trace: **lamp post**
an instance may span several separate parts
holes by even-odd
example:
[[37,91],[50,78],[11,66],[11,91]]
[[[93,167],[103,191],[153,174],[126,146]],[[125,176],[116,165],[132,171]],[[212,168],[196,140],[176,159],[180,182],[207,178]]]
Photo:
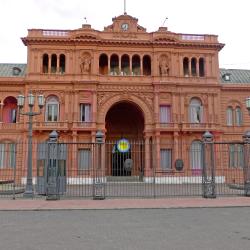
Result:
[[248,110],[249,116],[250,114],[250,97],[247,97],[245,102],[247,110]]
[[[244,184],[245,196],[246,196],[250,197],[250,167],[249,163],[250,147],[250,131],[246,131],[243,137],[244,145]],[[248,111],[248,112],[250,116],[250,97],[247,97],[245,101],[246,107]]]
[[32,177],[32,126],[33,116],[35,116],[41,114],[42,109],[44,105],[44,99],[45,101],[44,95],[38,95],[37,97],[39,109],[39,112],[34,112],[33,110],[35,102],[35,96],[31,93],[29,93],[27,97],[28,101],[29,111],[27,112],[23,112],[22,110],[24,106],[25,102],[25,98],[22,94],[18,95],[17,100],[18,104],[19,112],[22,115],[26,115],[29,117],[28,124],[28,159],[27,174],[26,185],[24,195],[24,197],[32,198],[34,194],[33,188]]

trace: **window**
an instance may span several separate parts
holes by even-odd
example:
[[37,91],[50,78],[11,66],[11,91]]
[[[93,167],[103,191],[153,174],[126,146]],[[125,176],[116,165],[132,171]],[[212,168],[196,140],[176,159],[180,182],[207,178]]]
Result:
[[172,150],[170,149],[162,149],[160,150],[161,164],[161,169],[164,170],[171,170],[172,168]]
[[235,118],[236,126],[241,126],[242,124],[242,115],[241,108],[240,107],[236,107],[235,114],[235,116],[236,120]]
[[193,141],[190,148],[190,162],[192,170],[194,170],[198,169],[198,170],[202,169],[202,143],[199,141]]
[[138,55],[134,55],[132,58],[132,75],[139,75],[141,74],[140,69],[141,71],[140,66],[140,57]]
[[190,103],[189,110],[189,119],[190,123],[201,123],[203,120],[203,105],[202,107],[201,102],[200,100],[196,98],[192,98]]
[[48,71],[49,59],[48,54],[44,54],[43,57],[43,65],[42,72],[44,73],[48,73]]
[[46,121],[50,122],[54,122],[59,120],[59,104],[58,100],[56,96],[51,96],[47,99],[46,104]]
[[148,76],[151,75],[151,60],[150,56],[146,55],[143,57],[143,74],[144,76]]
[[3,168],[15,168],[16,164],[16,144],[12,143],[0,143],[0,169]]
[[91,150],[89,149],[79,149],[78,152],[78,169],[81,170],[89,170],[91,166]]
[[100,54],[99,61],[99,74],[103,75],[107,75],[108,73],[108,56],[106,54],[102,54],[101,56]]
[[118,75],[119,73],[119,59],[118,55],[113,54],[111,57],[110,62],[110,74],[113,75]]
[[241,144],[230,144],[229,147],[229,167],[232,168],[243,168],[243,145]]
[[171,121],[171,106],[165,105],[164,106],[160,106],[160,123],[170,123]]
[[51,73],[56,73],[57,71],[57,55],[56,54],[52,54],[51,59]]
[[121,58],[121,75],[129,75],[130,73],[130,59],[128,55],[123,55]]
[[80,121],[85,122],[90,122],[90,104],[80,104]]
[[197,76],[196,66],[197,62],[196,58],[192,58],[191,61],[191,70],[192,76]]
[[185,77],[189,76],[189,60],[186,56],[183,60],[183,73]]
[[199,61],[199,75],[200,77],[204,77],[205,75],[205,67],[204,58],[200,58]]
[[65,73],[65,61],[66,63],[65,55],[63,54],[61,54],[59,58],[59,69],[61,74]]
[[15,97],[9,96],[4,101],[3,112],[2,117],[2,121],[5,123],[16,123],[17,111],[17,101]]
[[232,107],[228,107],[227,110],[226,117],[227,115],[226,119],[227,117],[227,126],[232,126],[233,124],[233,111]]

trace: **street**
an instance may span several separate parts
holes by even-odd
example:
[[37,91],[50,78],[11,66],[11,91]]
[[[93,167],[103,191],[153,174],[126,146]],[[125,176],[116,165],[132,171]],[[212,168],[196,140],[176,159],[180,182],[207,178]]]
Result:
[[0,211],[0,249],[21,250],[84,250],[95,250],[99,249],[104,250],[121,250],[126,249],[137,250],[156,250],[160,249],[181,250],[197,249],[202,250],[246,250],[250,249],[250,209],[246,207],[240,208],[206,208],[172,209],[134,209],[112,210],[92,210],[44,211]]

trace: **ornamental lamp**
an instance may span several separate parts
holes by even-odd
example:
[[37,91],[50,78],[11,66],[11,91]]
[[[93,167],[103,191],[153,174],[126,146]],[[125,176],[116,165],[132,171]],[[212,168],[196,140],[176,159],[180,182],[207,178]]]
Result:
[[24,105],[25,98],[23,94],[22,96],[21,94],[17,96],[17,104],[20,109],[22,109]]

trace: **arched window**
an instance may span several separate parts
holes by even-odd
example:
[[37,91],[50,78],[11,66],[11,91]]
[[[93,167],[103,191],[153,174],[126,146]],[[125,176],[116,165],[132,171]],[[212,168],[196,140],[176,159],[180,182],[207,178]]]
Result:
[[236,107],[235,114],[235,118],[236,126],[241,126],[242,124],[242,112],[240,107]]
[[200,174],[200,170],[202,169],[202,154],[203,156],[202,149],[202,143],[200,141],[196,140],[192,142],[190,149],[190,163],[193,174],[195,173]]
[[232,168],[243,168],[244,163],[243,146],[242,144],[230,144],[229,147],[229,167]]
[[189,60],[186,56],[183,60],[183,73],[185,77],[189,76]]
[[14,97],[10,96],[6,98],[5,97],[3,108],[3,113],[2,122],[5,123],[16,123],[17,113],[17,99]]
[[57,55],[56,54],[52,54],[51,61],[51,73],[56,73],[57,69]]
[[60,73],[63,73],[61,74],[65,73],[65,66],[66,62],[65,55],[63,54],[61,54],[59,58],[59,67]]
[[151,75],[151,58],[147,55],[146,54],[143,58],[143,75],[144,75],[148,76]]
[[101,54],[99,58],[99,74],[102,75],[107,75],[108,73],[108,56],[105,54]]
[[59,121],[59,102],[57,97],[55,96],[49,96],[46,101],[46,107],[45,120],[48,122],[52,122]]
[[15,168],[16,164],[16,145],[15,143],[7,142],[0,142],[0,169],[5,168]]
[[204,77],[205,75],[205,65],[204,58],[200,58],[199,61],[199,75],[200,77]]
[[192,98],[190,102],[189,109],[189,122],[192,123],[199,123],[203,122],[203,107],[201,101],[197,98]]
[[123,55],[121,58],[121,74],[124,75],[130,75],[130,60],[128,55]]
[[48,73],[48,71],[49,59],[48,54],[44,54],[43,57],[43,65],[42,72],[44,73]]
[[119,75],[119,59],[118,55],[113,54],[111,57],[110,62],[110,74],[113,75]]
[[141,65],[140,64],[140,57],[138,55],[134,55],[132,58],[132,75],[139,75],[141,74],[140,69]]
[[227,126],[232,126],[233,124],[233,108],[232,107],[228,107],[226,113],[226,118]]
[[197,72],[196,67],[197,62],[196,58],[192,58],[191,61],[191,70],[192,76],[197,76]]

